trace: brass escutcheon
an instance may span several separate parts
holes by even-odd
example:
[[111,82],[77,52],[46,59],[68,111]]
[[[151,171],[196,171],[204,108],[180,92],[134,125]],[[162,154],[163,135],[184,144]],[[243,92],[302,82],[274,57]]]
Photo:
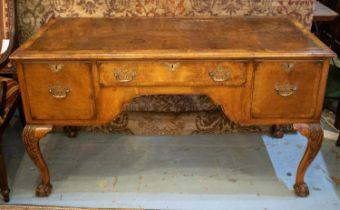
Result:
[[64,66],[63,64],[49,64],[49,67],[52,72],[57,73],[61,71]]
[[295,65],[292,63],[284,63],[283,66],[284,70],[288,73],[290,73],[293,69]]
[[167,68],[170,72],[174,72],[180,67],[180,63],[165,63],[167,67]]

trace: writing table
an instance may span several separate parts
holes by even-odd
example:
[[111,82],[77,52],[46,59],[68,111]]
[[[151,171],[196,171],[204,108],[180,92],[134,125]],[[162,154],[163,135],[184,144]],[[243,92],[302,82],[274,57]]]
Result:
[[215,17],[207,18],[78,18],[52,19],[10,56],[16,63],[27,125],[23,132],[23,139],[27,152],[39,170],[42,180],[36,189],[36,196],[48,196],[52,188],[48,169],[39,147],[39,140],[52,130],[52,126],[58,125],[71,126],[96,125],[109,122],[121,112],[123,105],[140,95],[163,94],[206,94],[217,104],[221,106],[225,114],[236,123],[257,125],[286,124],[294,124],[294,128],[308,138],[308,145],[296,173],[295,193],[299,196],[306,196],[310,193],[304,181],[304,174],[320,149],[323,138],[323,132],[319,124],[330,59],[335,55],[332,51],[294,20],[279,17],[271,18],[248,17],[232,18]]

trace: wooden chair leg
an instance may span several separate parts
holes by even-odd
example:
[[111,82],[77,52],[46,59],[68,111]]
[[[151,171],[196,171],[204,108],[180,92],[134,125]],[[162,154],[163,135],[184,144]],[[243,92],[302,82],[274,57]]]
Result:
[[336,142],[336,146],[339,147],[340,147],[340,136],[339,134],[337,141]]
[[337,110],[336,112],[334,126],[338,129],[340,129],[340,101],[339,99]]
[[2,147],[1,142],[2,144],[2,140],[0,137],[0,183],[1,193],[5,202],[8,202],[9,200],[9,193],[10,191],[8,185],[7,174],[5,164],[4,157],[2,151]]
[[[339,100],[337,109],[336,113],[334,126],[338,129],[340,129],[340,100]],[[340,134],[337,140],[336,145],[338,147],[340,147]]]

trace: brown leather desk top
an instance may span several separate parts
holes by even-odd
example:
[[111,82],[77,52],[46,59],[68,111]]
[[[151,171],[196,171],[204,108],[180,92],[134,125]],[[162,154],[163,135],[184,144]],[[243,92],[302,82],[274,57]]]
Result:
[[34,35],[32,39],[22,46],[12,55],[12,59],[27,59],[42,58],[42,52],[45,59],[61,59],[65,58],[86,59],[94,58],[109,59],[115,59],[162,58],[166,59],[173,58],[218,58],[253,57],[257,58],[268,57],[304,57],[317,56],[326,57],[333,56],[332,52],[321,42],[310,35],[298,22],[281,18],[252,18],[248,17],[230,18],[216,18],[89,18],[80,18],[52,20]]

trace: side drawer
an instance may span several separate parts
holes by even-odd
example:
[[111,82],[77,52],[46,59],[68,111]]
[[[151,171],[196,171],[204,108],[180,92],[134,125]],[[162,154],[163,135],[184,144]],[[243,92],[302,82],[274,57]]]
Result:
[[189,85],[194,86],[214,86],[218,85],[233,86],[242,86],[246,81],[247,61],[155,61],[125,62],[102,62],[98,63],[100,83],[103,86],[185,86]]
[[95,114],[95,108],[93,90],[93,86],[91,76],[91,67],[90,63],[78,63],[66,62],[64,63],[23,63],[23,73],[26,86],[28,102],[32,119],[49,120],[88,119],[92,119]]
[[256,118],[310,118],[314,116],[317,106],[317,101],[319,90],[322,68],[322,61],[259,61],[255,63],[255,72],[252,107],[252,116]]

